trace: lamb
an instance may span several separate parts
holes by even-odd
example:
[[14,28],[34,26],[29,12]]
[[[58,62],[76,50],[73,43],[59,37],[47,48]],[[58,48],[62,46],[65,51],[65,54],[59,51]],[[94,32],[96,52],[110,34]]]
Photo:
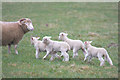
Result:
[[41,41],[37,39],[40,39],[40,37],[31,37],[31,44],[34,45],[34,46],[36,50],[36,60],[39,56],[40,51],[41,52],[45,52],[46,51],[45,47],[46,49],[46,45]]
[[[54,41],[50,39],[52,38],[50,37],[47,36],[43,37],[43,41],[42,39],[43,43],[47,44],[46,45],[46,49],[47,53],[43,58],[44,60],[50,53],[50,52],[54,51],[55,52],[59,52],[60,50],[61,54],[61,55],[65,56],[64,57],[63,61],[69,61],[69,56],[67,52],[70,50],[70,46],[65,42]],[[54,59],[54,56],[53,57]]]
[[[84,43],[87,49],[88,53],[88,54],[85,55],[84,61],[86,61],[87,57],[90,57],[88,59],[89,63],[91,61],[93,57],[97,57],[101,63],[100,62],[100,66],[103,66],[106,60],[108,61],[110,65],[113,65],[112,61],[107,52],[106,49],[102,48],[98,48],[91,45],[92,41],[85,41]],[[104,55],[104,60],[103,58]]]
[[2,41],[2,46],[7,46],[8,44],[8,53],[11,53],[10,49],[12,44],[13,45],[14,45],[16,55],[17,53],[18,55],[17,46],[19,42],[22,38],[24,34],[30,31],[33,31],[34,29],[33,24],[32,26],[32,21],[28,18],[23,18],[18,21],[16,22],[4,22],[0,21],[0,25],[3,25],[1,26],[0,27],[1,29],[2,27],[2,39],[0,39],[1,43]]
[[[31,37],[30,41],[31,39],[31,44],[34,45],[34,46],[36,50],[36,56],[35,54],[37,60],[39,57],[39,53],[42,52],[46,52],[46,44],[42,43],[44,42],[40,40],[39,41],[40,37]],[[52,58],[51,56],[50,61],[54,60],[54,57],[53,56],[54,56],[60,59],[60,58],[61,57],[54,52],[49,53],[52,55]]]
[[68,38],[67,35],[69,35],[63,32],[62,31],[59,35],[59,40],[61,40],[68,43],[70,45],[70,49],[73,50],[73,57],[74,59],[77,55],[78,57],[78,52],[81,48],[82,50],[84,54],[84,56],[87,52],[87,49],[86,51],[84,43],[80,40],[73,40]]

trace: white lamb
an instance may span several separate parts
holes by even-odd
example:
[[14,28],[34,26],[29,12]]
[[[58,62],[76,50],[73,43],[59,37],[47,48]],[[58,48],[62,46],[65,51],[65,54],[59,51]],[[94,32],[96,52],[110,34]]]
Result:
[[34,45],[34,46],[36,50],[36,60],[39,56],[39,53],[42,52],[46,51],[46,45],[41,41],[37,39],[40,39],[40,37],[31,37],[31,44]]
[[[106,49],[102,48],[98,48],[91,45],[92,41],[85,41],[84,43],[87,49],[88,53],[88,54],[85,55],[84,61],[88,58],[86,57],[90,57],[88,59],[89,63],[93,57],[97,57],[100,61],[100,63],[101,61],[100,66],[103,66],[106,60],[108,61],[110,65],[113,65],[112,61],[107,52]],[[104,60],[103,58],[104,55]]]
[[[46,44],[42,43],[44,42],[37,39],[40,39],[40,37],[31,37],[31,44],[34,45],[34,46],[36,50],[36,55],[35,55],[37,60],[38,56],[39,58],[39,53],[42,52],[46,52]],[[54,60],[55,56],[56,57],[60,59],[62,58],[57,54],[55,54],[57,53],[53,51],[52,50],[50,54],[52,55],[50,59],[50,61]]]
[[[43,43],[47,44],[46,45],[46,49],[47,53],[43,58],[44,60],[50,53],[50,52],[54,51],[55,52],[61,52],[61,55],[65,56],[64,57],[63,61],[69,61],[69,56],[67,52],[68,51],[70,50],[70,46],[65,42],[54,41],[50,39],[52,38],[47,36],[46,36],[44,37],[43,38]],[[54,56],[53,57],[54,59]]]
[[87,49],[86,51],[84,43],[80,40],[73,40],[68,38],[67,36],[68,34],[61,32],[59,35],[59,40],[61,40],[68,43],[70,47],[71,50],[73,50],[73,57],[74,59],[77,55],[78,57],[78,52],[81,48],[82,50],[85,56],[86,52],[87,54]]

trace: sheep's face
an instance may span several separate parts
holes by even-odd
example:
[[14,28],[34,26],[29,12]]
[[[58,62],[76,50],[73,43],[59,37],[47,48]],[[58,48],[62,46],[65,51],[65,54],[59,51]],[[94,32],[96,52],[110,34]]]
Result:
[[43,37],[42,41],[44,42],[42,43],[49,44],[50,43],[51,37],[46,36],[44,37]]
[[59,40],[64,40],[65,36],[66,38],[68,34],[61,32],[59,35]]
[[38,41],[36,40],[40,39],[40,37],[31,37],[30,41],[31,39],[31,44],[34,45],[35,41]]
[[21,26],[22,25],[26,25],[28,30],[33,31],[34,29],[33,24],[32,26],[32,21],[30,19],[26,18],[23,18],[19,20]]
[[85,46],[86,47],[93,42],[91,41],[86,41],[84,42]]

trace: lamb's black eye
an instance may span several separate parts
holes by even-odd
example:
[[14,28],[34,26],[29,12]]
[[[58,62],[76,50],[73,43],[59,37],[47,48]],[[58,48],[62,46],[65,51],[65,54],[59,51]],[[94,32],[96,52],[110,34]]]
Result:
[[47,39],[44,40],[47,41]]

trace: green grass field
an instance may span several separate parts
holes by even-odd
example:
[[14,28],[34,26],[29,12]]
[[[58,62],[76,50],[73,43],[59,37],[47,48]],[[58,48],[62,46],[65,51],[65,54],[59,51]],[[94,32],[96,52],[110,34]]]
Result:
[[[117,78],[118,76],[118,47],[113,46],[109,48],[108,47],[109,44],[114,43],[118,44],[118,24],[117,26],[118,20],[118,7],[117,3],[71,3],[73,2],[65,3],[49,3],[45,2],[37,3],[39,2],[33,3],[15,3],[9,2],[11,3],[3,3],[2,6],[2,17],[3,21],[16,21],[20,19],[21,18],[27,17],[31,19],[33,23],[35,30],[24,35],[23,39],[20,42],[18,47],[19,55],[16,55],[14,51],[14,47],[12,45],[12,53],[8,55],[7,47],[3,47],[2,50],[2,73],[3,73],[2,77],[7,78]],[[111,67],[107,62],[106,62],[105,66],[101,67],[99,65],[100,63],[98,59],[94,58],[91,62],[92,63],[85,62],[83,61],[84,57],[84,56],[81,50],[79,52],[79,56],[74,59],[72,57],[72,51],[69,51],[70,58],[70,62],[62,62],[62,60],[56,59],[51,62],[49,61],[50,55],[46,60],[42,60],[42,57],[47,53],[43,52],[39,54],[39,59],[35,59],[35,48],[31,45],[30,41],[30,37],[31,35],[36,36],[40,36],[41,38],[45,36],[52,36],[52,40],[58,40],[58,36],[60,32],[66,32],[68,33],[68,37],[72,39],[79,39],[83,41],[91,40],[93,41],[92,45],[99,47],[103,47],[106,48],[110,56],[113,61],[114,66]],[[94,35],[89,34],[92,32]],[[48,24],[48,27],[46,27],[46,24]]]

